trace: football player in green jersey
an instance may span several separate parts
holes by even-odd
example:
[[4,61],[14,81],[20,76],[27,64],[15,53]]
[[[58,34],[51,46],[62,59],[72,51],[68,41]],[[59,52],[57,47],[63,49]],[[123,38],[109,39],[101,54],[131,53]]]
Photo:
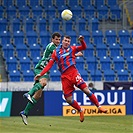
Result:
[[[28,102],[24,110],[20,112],[20,115],[22,118],[23,123],[26,125],[28,124],[27,121],[27,117],[29,112],[34,106],[41,97],[43,89],[47,84],[47,83],[49,76],[49,72],[47,73],[43,76],[39,78],[39,80],[35,82],[33,88],[31,88],[29,92],[24,94],[23,96],[27,99],[28,99]],[[56,32],[52,34],[52,38],[51,43],[49,43],[46,47],[45,52],[44,50],[43,56],[36,66],[35,67],[34,71],[35,75],[39,74],[47,64],[49,62],[51,55],[56,48],[60,43],[61,39],[61,37],[60,33]]]

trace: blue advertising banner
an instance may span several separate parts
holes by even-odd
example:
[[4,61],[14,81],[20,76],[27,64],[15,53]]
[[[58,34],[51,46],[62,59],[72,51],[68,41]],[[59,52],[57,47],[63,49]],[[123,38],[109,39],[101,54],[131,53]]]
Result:
[[[108,115],[124,115],[133,114],[133,91],[129,90],[113,90],[111,91],[104,90],[100,91],[93,91],[93,92],[98,99],[100,104],[104,106],[108,109]],[[49,116],[55,116],[59,115],[68,116],[74,116],[74,114],[76,114],[73,108],[66,103],[63,95],[62,91],[45,91],[44,94],[44,115]],[[73,98],[77,101],[79,105],[85,108],[86,112],[85,116],[86,115],[97,115],[97,109],[89,99],[83,92],[79,91],[75,91],[73,94]],[[102,113],[101,115],[103,115]]]

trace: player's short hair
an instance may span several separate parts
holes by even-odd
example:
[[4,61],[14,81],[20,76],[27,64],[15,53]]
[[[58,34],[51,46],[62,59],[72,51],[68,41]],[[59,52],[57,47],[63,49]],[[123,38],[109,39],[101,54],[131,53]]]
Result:
[[92,82],[88,84],[89,87],[93,87],[94,86]]
[[61,34],[58,32],[54,32],[52,35],[53,40],[55,37],[55,36],[60,37],[61,37]]
[[66,38],[71,39],[71,38],[69,35],[65,35],[64,38]]

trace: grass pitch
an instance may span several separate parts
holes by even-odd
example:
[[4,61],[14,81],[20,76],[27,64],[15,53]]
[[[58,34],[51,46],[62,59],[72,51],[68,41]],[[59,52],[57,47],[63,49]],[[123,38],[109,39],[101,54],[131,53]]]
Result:
[[60,116],[56,117],[36,116],[29,116],[28,121],[28,125],[24,125],[21,119],[21,117],[16,117],[0,118],[0,133],[133,133],[133,116],[129,115],[127,116],[93,116],[85,117],[85,120],[82,124],[79,120],[79,117],[64,117]]

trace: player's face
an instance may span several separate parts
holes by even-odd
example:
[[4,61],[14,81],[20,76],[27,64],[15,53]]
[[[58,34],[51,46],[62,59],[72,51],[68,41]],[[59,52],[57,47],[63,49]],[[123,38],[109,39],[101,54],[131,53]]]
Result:
[[71,40],[71,39],[64,37],[62,41],[62,45],[64,49],[67,49],[69,47]]
[[52,38],[52,41],[57,47],[60,43],[61,37],[54,36],[56,37]]

